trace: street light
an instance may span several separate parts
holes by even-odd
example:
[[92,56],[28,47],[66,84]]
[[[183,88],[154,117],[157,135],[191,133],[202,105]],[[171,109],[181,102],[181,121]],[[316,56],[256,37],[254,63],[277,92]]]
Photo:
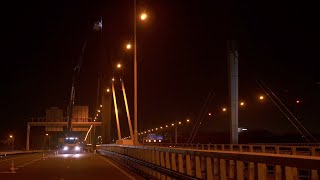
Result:
[[244,106],[245,103],[244,102],[240,102],[240,106]]
[[[45,134],[48,139],[48,149],[50,149],[50,137],[48,133]],[[47,144],[46,142],[45,144]]]
[[223,108],[222,111],[224,112],[228,109],[225,108]]
[[261,100],[265,99],[263,98],[265,97],[261,95],[259,98]]
[[117,65],[118,70],[119,69],[120,69],[122,65],[119,63]]
[[131,49],[131,44],[129,42],[126,46],[127,49]]
[[142,21],[143,19],[143,21],[146,20],[147,16],[147,14],[146,13],[142,13],[140,17]]
[[9,136],[11,140],[11,144],[13,150],[14,148],[14,136],[13,135],[9,135]]
[[[134,144],[136,144],[137,145],[139,141],[138,140],[138,109],[137,94],[138,96],[137,89],[137,68],[137,15],[136,0],[134,0],[134,18],[133,16],[134,22],[134,139]],[[148,16],[144,13],[141,17],[141,20],[145,20],[147,17]]]

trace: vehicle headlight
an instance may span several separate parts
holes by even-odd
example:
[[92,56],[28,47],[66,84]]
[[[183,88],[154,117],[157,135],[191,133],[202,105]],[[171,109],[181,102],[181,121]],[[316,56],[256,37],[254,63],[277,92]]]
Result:
[[80,147],[76,146],[75,149],[77,151],[81,150],[80,149]]
[[65,149],[65,151],[69,149],[68,146],[64,146],[63,149],[64,151]]

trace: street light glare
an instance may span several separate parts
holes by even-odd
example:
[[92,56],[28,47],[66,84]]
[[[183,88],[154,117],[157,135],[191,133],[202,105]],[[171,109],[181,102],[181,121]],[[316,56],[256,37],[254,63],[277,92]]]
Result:
[[48,134],[45,135],[48,136]]
[[110,92],[110,89],[108,87],[106,91],[109,92]]
[[121,68],[122,65],[119,63],[117,64],[117,68]]
[[261,95],[259,98],[261,100],[265,99],[263,98],[265,97]]
[[188,120],[187,118],[187,122],[190,122],[189,118]]
[[225,108],[221,109],[225,112],[227,109]]
[[142,13],[140,18],[142,19],[140,20],[145,20],[147,18],[147,14],[146,13]]
[[13,138],[13,136],[11,135],[8,137]]
[[131,49],[131,44],[129,42],[126,46],[127,49]]
[[242,102],[241,101],[240,106],[244,106],[244,102]]

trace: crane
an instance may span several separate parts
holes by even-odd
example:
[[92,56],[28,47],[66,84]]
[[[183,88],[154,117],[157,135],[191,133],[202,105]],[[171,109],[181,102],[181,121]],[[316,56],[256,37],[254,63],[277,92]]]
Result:
[[67,112],[67,134],[71,132],[72,130],[71,124],[72,120],[72,113],[75,100],[76,80],[77,81],[81,67],[82,64],[84,51],[86,47],[87,41],[85,41],[82,47],[82,50],[79,59],[78,63],[74,69],[73,76],[71,91],[70,100]]

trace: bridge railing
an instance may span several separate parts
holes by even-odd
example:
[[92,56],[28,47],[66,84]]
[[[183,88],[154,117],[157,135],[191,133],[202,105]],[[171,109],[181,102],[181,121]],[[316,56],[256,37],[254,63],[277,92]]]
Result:
[[236,179],[240,180],[247,179],[300,179],[305,178],[315,180],[319,180],[320,162],[320,157],[295,155],[279,154],[264,153],[244,152],[228,151],[208,150],[160,147],[142,146],[128,146],[111,144],[109,145],[103,145],[99,146],[98,152],[103,155],[107,156],[117,161],[127,165],[156,179],[169,179],[173,177],[179,179]]
[[282,154],[301,155],[320,156],[320,145],[318,144],[288,144],[284,145],[276,144],[179,144],[157,143],[144,143],[144,145],[149,146],[169,147],[172,148],[184,148],[193,149],[212,150],[230,151],[245,152],[261,152],[263,153]]

